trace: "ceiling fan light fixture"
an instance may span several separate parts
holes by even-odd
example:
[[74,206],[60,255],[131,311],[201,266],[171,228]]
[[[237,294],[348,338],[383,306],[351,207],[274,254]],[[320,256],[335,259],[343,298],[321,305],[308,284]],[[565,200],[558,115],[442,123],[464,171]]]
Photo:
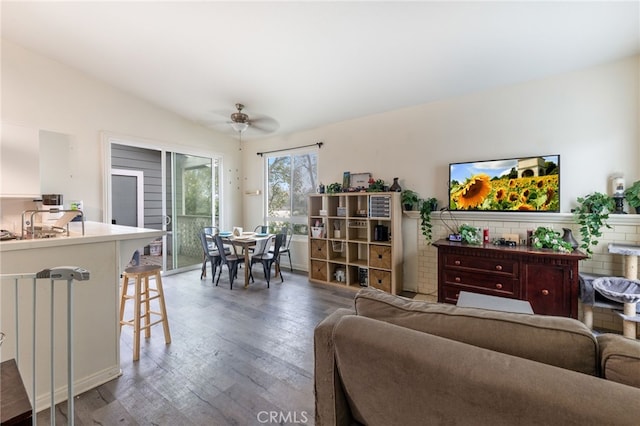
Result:
[[230,124],[233,129],[237,132],[242,133],[248,129],[249,125],[248,123],[244,122],[231,122]]

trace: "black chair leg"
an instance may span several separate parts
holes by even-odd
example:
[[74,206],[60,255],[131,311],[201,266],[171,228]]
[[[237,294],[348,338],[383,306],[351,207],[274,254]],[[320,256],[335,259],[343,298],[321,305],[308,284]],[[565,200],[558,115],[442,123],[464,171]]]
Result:
[[203,262],[201,270],[201,274],[200,279],[202,280],[205,275],[206,269],[206,264],[208,260],[206,257],[203,261]]
[[282,270],[280,266],[279,260],[276,260],[276,269],[279,273],[281,280],[281,282],[285,282],[284,281],[282,273]]
[[237,274],[237,265],[234,265],[234,267],[232,267],[229,265],[228,264],[229,268],[230,287],[230,290],[232,290],[235,277]]
[[216,261],[212,261],[211,264],[212,282],[212,283],[214,282],[217,268],[217,263]]
[[262,262],[263,269],[265,277],[267,283],[267,287],[270,288],[270,267],[268,268],[266,262]]
[[217,287],[219,282],[219,281],[222,271],[223,268],[221,264],[220,266],[220,269],[218,273],[218,277],[215,284],[216,284]]

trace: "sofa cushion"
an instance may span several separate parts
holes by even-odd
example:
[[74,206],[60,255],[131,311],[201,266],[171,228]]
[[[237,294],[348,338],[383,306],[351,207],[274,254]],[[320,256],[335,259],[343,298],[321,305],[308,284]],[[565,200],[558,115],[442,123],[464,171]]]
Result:
[[592,375],[598,375],[599,370],[597,341],[589,329],[579,321],[570,318],[511,313],[472,308],[457,307],[453,305],[414,300],[392,295],[373,288],[366,288],[359,291],[355,298],[356,314],[379,320],[500,352]]
[[604,334],[596,336],[599,345],[602,373],[602,377],[617,382],[640,388],[640,342],[623,337],[623,336],[611,334]]
[[[357,422],[371,426],[382,425],[587,425],[637,425],[640,417],[640,390],[617,383],[470,345],[364,317],[346,315],[341,318],[335,327],[333,336],[337,365],[351,413]],[[315,423],[320,426],[335,423]]]

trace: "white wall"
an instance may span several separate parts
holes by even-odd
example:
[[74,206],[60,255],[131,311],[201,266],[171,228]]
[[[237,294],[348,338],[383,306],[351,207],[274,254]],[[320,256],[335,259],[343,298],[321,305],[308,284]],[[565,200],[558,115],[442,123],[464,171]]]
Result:
[[[57,133],[69,136],[69,178],[65,187],[55,191],[64,195],[65,200],[80,199],[84,201],[85,213],[88,220],[102,221],[103,215],[103,157],[101,141],[101,131],[159,143],[223,156],[223,209],[222,214],[230,221],[241,216],[242,198],[237,196],[238,191],[236,178],[242,167],[236,139],[221,135],[88,76],[83,73],[3,40],[2,47],[1,81],[2,85],[2,108],[0,121]],[[54,188],[46,188],[50,193]]]
[[[243,155],[246,188],[261,188],[263,180],[263,161],[255,152],[286,148],[323,141],[325,145],[319,151],[319,179],[325,184],[342,181],[342,171],[367,172],[390,183],[393,177],[400,177],[401,187],[414,189],[423,197],[436,196],[442,205],[447,196],[448,164],[454,162],[552,154],[561,154],[561,211],[567,213],[575,204],[576,197],[596,191],[607,192],[609,175],[622,171],[628,184],[640,178],[639,128],[640,56],[583,70],[535,81],[343,122],[291,135],[247,143]],[[261,208],[244,209],[245,223],[260,223]],[[296,261],[298,265],[306,265],[306,246],[301,243]],[[255,196],[251,203],[258,204]]]
[[[342,171],[367,172],[390,183],[393,177],[400,177],[400,186],[413,188],[424,197],[434,195],[441,201],[447,197],[448,163],[455,162],[560,153],[562,174],[562,212],[569,212],[577,197],[595,191],[607,192],[609,174],[622,171],[628,184],[640,178],[640,156],[638,135],[639,56],[630,59],[529,83],[500,88],[494,90],[329,125],[316,129],[287,136],[246,143],[243,160],[248,187],[261,187],[263,167],[256,152],[308,144],[322,140],[325,144],[319,151],[319,178],[323,183],[342,182]],[[247,220],[251,219],[252,211],[246,211]]]

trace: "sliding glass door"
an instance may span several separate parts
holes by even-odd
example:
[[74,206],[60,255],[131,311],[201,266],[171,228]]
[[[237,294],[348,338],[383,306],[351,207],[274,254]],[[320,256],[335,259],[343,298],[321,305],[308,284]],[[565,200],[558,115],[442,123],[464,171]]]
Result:
[[[190,269],[202,263],[202,249],[198,234],[203,227],[214,226],[219,222],[218,209],[220,158],[152,148],[132,141],[110,138],[111,169],[117,174],[135,174],[143,188],[143,196],[138,195],[138,200],[122,200],[129,194],[112,185],[108,222],[168,231],[162,239],[161,251],[157,245],[139,248],[143,264],[161,264],[165,272]],[[136,223],[118,223],[120,205],[125,202],[134,204],[143,211],[142,218]]]
[[211,226],[217,224],[217,160],[211,158],[172,152],[167,152],[166,157],[166,227],[167,253],[166,270],[180,269],[202,263],[202,249],[198,234],[203,227]]

